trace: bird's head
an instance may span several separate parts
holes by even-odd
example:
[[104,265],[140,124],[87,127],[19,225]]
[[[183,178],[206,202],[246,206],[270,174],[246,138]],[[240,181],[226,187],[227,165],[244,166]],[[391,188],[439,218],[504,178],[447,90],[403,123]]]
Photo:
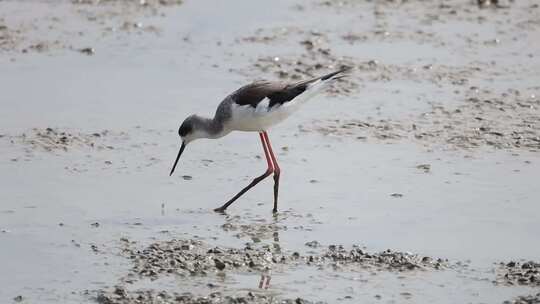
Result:
[[178,154],[171,171],[169,175],[172,175],[179,160],[179,159],[188,143],[189,143],[197,139],[206,137],[206,133],[200,128],[201,123],[203,119],[195,115],[191,115],[185,119],[179,128],[178,133],[182,141],[182,143]]

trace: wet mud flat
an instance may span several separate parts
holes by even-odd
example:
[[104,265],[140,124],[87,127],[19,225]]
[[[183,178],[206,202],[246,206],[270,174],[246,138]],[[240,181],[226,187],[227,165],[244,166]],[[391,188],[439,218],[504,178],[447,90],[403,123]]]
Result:
[[[168,238],[145,245],[126,238],[116,240],[114,253],[129,261],[130,266],[114,285],[98,290],[88,290],[83,293],[86,298],[99,303],[329,303],[333,300],[320,300],[321,294],[324,298],[333,297],[332,285],[347,285],[351,280],[361,285],[371,281],[387,280],[391,276],[406,285],[415,284],[407,281],[413,278],[440,273],[460,280],[464,279],[494,286],[518,286],[535,289],[538,285],[539,268],[540,264],[533,261],[517,261],[494,263],[488,271],[476,270],[470,260],[457,261],[388,249],[378,252],[371,251],[361,245],[324,245],[315,240],[307,242],[297,252],[282,247],[280,237],[290,229],[286,220],[305,216],[289,211],[268,224],[257,216],[227,216],[220,229],[245,243],[240,247],[213,245],[212,238]],[[275,281],[281,277],[300,273],[311,273],[306,282],[308,288],[312,288],[310,282],[316,277],[322,277],[325,286],[309,298],[300,291],[299,296],[290,297],[291,292],[282,293]],[[532,294],[504,301],[504,303],[535,303],[538,297]],[[356,297],[352,287],[347,287],[338,301],[354,301]],[[413,289],[399,294],[401,300],[411,300],[417,296]],[[252,281],[249,288],[237,281],[240,275]],[[386,301],[386,295],[374,294],[370,301]],[[332,278],[335,282],[331,284],[326,278]],[[296,277],[293,282],[300,283]]]
[[491,147],[495,149],[507,149],[524,150],[532,152],[540,152],[540,117],[537,110],[540,106],[540,99],[519,98],[517,92],[504,93],[495,97],[484,94],[477,94],[478,88],[471,87],[472,96],[467,98],[464,105],[454,108],[449,108],[442,105],[434,105],[433,110],[419,114],[404,121],[385,119],[355,120],[316,121],[310,126],[301,126],[301,132],[319,132],[325,135],[338,136],[348,136],[361,140],[397,141],[402,140],[414,141],[421,145],[432,147],[444,147],[448,149],[472,149],[480,147]]
[[[99,303],[288,303],[327,303],[327,301],[299,297],[287,298],[279,293],[271,291],[272,278],[291,272],[302,272],[307,268],[322,276],[340,273],[369,274],[370,277],[386,274],[406,280],[408,276],[420,276],[426,272],[449,272],[458,277],[468,276],[473,277],[475,270],[471,270],[468,261],[452,262],[444,259],[403,252],[388,250],[380,252],[369,252],[362,246],[354,245],[349,248],[339,245],[323,246],[316,241],[306,242],[304,253],[283,251],[276,244],[248,243],[244,248],[230,248],[211,245],[195,239],[175,239],[156,242],[142,248],[137,243],[123,237],[119,242],[122,256],[130,260],[132,266],[125,275],[121,277],[116,285],[102,290],[87,291],[85,294]],[[494,266],[491,272],[497,274],[481,280],[491,281],[494,286],[505,285],[538,286],[538,263],[530,261],[502,263]],[[227,286],[234,282],[234,276],[245,275],[259,281],[258,288],[247,289]],[[503,303],[534,303],[539,299],[534,294],[505,301]],[[414,292],[401,292],[402,300],[414,299]],[[167,286],[167,289],[153,288],[138,288],[155,282],[160,286]],[[183,284],[170,286],[166,284],[172,278]],[[354,294],[349,294],[337,300],[354,300]],[[382,300],[383,296],[375,294],[373,300]],[[334,277],[338,282],[344,280],[339,275]]]
[[[0,118],[5,124],[0,131],[0,178],[4,187],[0,198],[0,268],[14,276],[0,276],[0,302],[33,303],[403,303],[539,303],[538,189],[537,185],[540,142],[540,45],[535,43],[540,32],[540,8],[534,1],[453,1],[446,3],[415,1],[275,1],[263,11],[256,2],[169,1],[77,0],[73,1],[0,1],[0,60],[5,73],[1,73]],[[322,97],[270,133],[276,140],[285,180],[278,218],[271,216],[266,185],[262,185],[232,208],[227,216],[209,211],[242,184],[247,183],[262,161],[250,136],[237,134],[222,140],[191,147],[177,177],[166,178],[172,156],[178,147],[175,127],[180,119],[194,112],[210,114],[220,99],[238,86],[257,78],[297,81],[343,67],[350,68],[348,77],[342,79]]]
[[[304,255],[297,252],[282,252],[278,246],[264,245],[248,245],[243,248],[233,248],[213,247],[200,241],[176,239],[154,243],[143,249],[136,249],[138,244],[125,238],[120,241],[122,245],[122,255],[129,259],[133,266],[127,275],[120,279],[120,284],[107,290],[95,291],[97,303],[158,303],[162,301],[173,303],[325,303],[320,301],[300,298],[288,299],[275,294],[262,292],[270,287],[272,274],[292,271],[300,271],[304,267],[315,268],[319,272],[345,270],[351,272],[377,272],[384,271],[398,273],[417,271],[431,271],[463,266],[451,265],[445,260],[388,250],[378,253],[370,253],[357,246],[347,249],[340,245],[330,245],[323,249],[316,241],[306,243],[312,253]],[[203,277],[207,283],[202,289],[207,289],[207,295],[197,295],[187,291],[183,293],[152,289],[133,290],[129,286],[140,280],[158,280],[166,276],[176,276],[188,281],[190,277]],[[228,277],[237,274],[249,274],[260,277],[259,291],[253,290],[246,293],[240,290],[224,290],[220,285],[228,281]],[[198,289],[201,293],[201,287],[190,288],[184,285],[183,289]],[[344,299],[353,299],[349,296]]]
[[[15,11],[19,14],[15,16],[7,13],[0,16],[0,51],[10,54],[33,54],[37,53],[46,54],[56,53],[60,51],[70,51],[77,52],[83,55],[95,55],[96,49],[92,45],[84,44],[97,38],[120,37],[132,34],[142,34],[159,35],[161,30],[158,26],[142,24],[139,20],[155,16],[161,16],[165,13],[167,8],[176,7],[182,4],[182,0],[136,1],[110,0],[75,0],[73,1],[53,1],[49,3],[40,3],[36,1],[21,3],[14,1],[7,1],[3,4],[4,12]],[[40,30],[46,28],[50,31],[45,35],[41,35]],[[10,61],[16,61],[16,56],[11,56]],[[72,26],[65,26],[68,22]]]

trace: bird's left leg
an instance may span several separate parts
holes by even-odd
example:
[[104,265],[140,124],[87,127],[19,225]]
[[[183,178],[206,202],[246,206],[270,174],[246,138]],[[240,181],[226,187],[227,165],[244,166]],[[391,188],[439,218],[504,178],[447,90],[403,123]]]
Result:
[[229,205],[230,205],[250,189],[274,172],[274,168],[266,142],[264,136],[262,132],[258,133],[262,144],[268,167],[265,173],[258,177],[253,180],[249,185],[244,188],[237,194],[222,206],[218,208],[214,209],[214,211],[223,213]]
[[274,202],[273,212],[275,213],[277,212],[278,196],[279,188],[280,168],[278,164],[277,160],[273,152],[268,135],[266,131],[262,132],[262,133],[269,151],[270,156],[272,160],[272,162],[274,166]]

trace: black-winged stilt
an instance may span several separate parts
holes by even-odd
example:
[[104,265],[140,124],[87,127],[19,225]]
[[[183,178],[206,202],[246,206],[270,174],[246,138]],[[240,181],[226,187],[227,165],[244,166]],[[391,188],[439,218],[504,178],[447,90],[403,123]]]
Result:
[[265,173],[255,179],[221,207],[213,209],[217,212],[222,212],[248,190],[273,173],[274,177],[274,203],[273,212],[277,212],[280,170],[277,160],[273,152],[267,132],[270,127],[282,121],[299,108],[299,106],[318,93],[333,81],[342,77],[346,68],[326,75],[308,80],[290,84],[278,82],[260,81],[252,83],[242,87],[225,98],[219,105],[213,119],[192,115],[185,119],[181,125],[178,132],[182,140],[182,145],[169,175],[172,175],[180,157],[188,143],[201,138],[207,138],[214,139],[222,137],[233,131],[258,132],[260,137],[268,167]]

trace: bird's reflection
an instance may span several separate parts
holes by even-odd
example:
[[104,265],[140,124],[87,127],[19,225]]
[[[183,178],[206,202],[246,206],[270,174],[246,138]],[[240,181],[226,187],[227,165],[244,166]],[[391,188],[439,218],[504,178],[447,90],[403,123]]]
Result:
[[[258,217],[253,218],[249,218],[237,216],[231,216],[226,214],[225,222],[221,227],[224,231],[233,232],[235,237],[242,238],[248,238],[256,243],[265,242],[271,243],[270,249],[272,254],[278,255],[282,253],[279,231],[287,228],[280,223],[286,215],[280,214],[273,214],[271,221],[267,221]],[[258,282],[258,289],[269,289],[272,275],[272,263],[261,272]]]
[[[272,231],[272,237],[273,241],[272,244],[274,253],[281,253],[281,248],[279,234],[279,227],[278,223],[279,221],[278,216],[279,215],[275,214],[273,216],[272,225],[269,226]],[[271,275],[271,270],[272,269],[268,268],[261,274],[259,282],[259,289],[267,289],[270,287]]]
[[270,270],[268,270],[267,273],[262,273],[259,282],[259,286],[257,286],[261,289],[268,289],[270,285],[271,276],[270,274]]

